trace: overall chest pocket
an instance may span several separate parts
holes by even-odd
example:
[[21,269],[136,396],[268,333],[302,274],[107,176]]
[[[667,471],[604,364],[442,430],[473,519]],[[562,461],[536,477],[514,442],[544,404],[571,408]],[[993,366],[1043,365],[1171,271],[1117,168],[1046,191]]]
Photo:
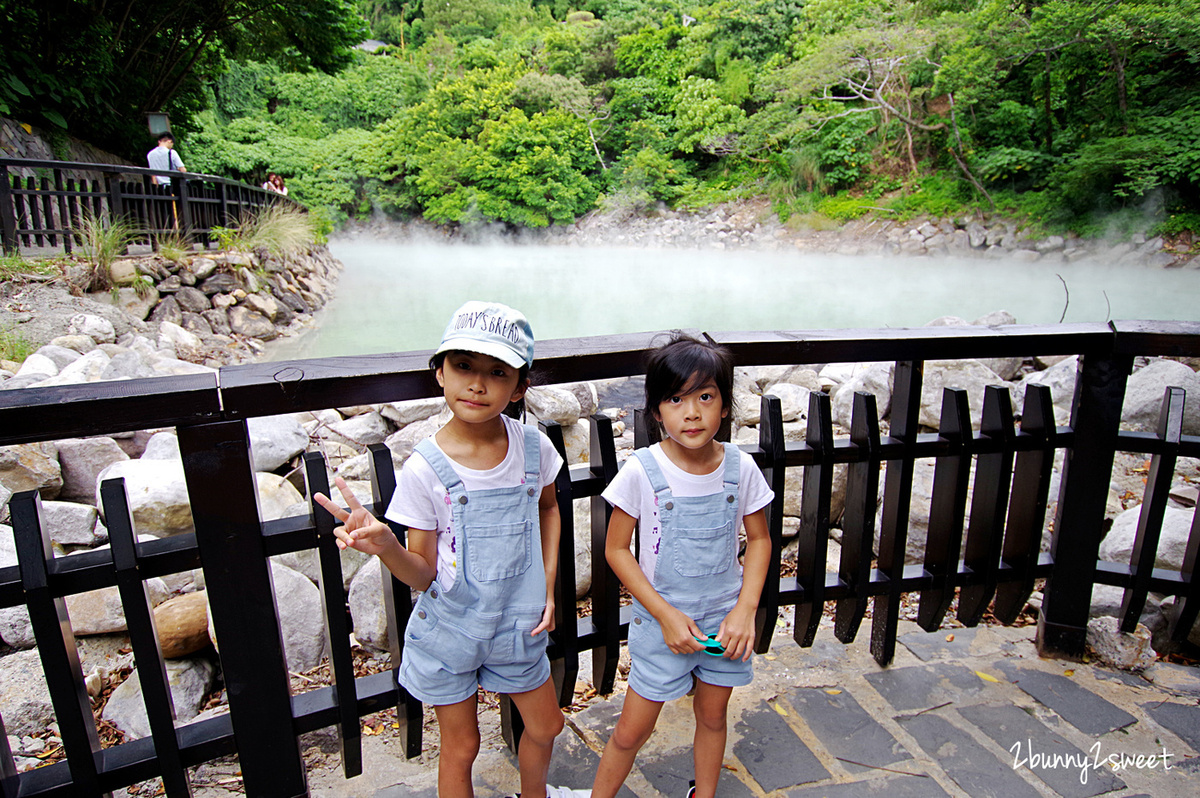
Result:
[[724,573],[733,565],[734,545],[732,524],[727,522],[718,526],[701,526],[706,522],[711,524],[712,516],[694,516],[680,518],[680,526],[674,533],[673,560],[676,571],[686,577],[702,577]]
[[490,524],[481,525],[471,530],[469,564],[471,574],[476,581],[487,582],[515,577],[524,573],[530,567],[532,522],[526,520],[514,523]]

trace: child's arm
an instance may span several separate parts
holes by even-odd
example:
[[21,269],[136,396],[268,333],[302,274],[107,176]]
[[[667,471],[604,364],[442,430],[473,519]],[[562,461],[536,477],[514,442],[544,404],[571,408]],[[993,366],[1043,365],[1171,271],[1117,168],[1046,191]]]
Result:
[[661,626],[665,643],[673,653],[680,654],[703,650],[703,646],[695,638],[703,636],[697,624],[690,618],[667,602],[652,586],[639,565],[630,548],[636,519],[614,505],[607,531],[605,549],[606,558],[614,572],[634,597],[651,613]]
[[765,581],[771,554],[771,543],[764,508],[744,517],[743,522],[747,537],[747,542],[743,562],[743,582],[737,603],[723,621],[716,637],[726,648],[725,656],[732,659],[748,660],[753,652],[755,636],[755,616]]
[[436,533],[432,531],[409,529],[409,549],[403,547],[387,525],[377,519],[362,506],[341,477],[335,477],[335,483],[348,505],[349,511],[340,507],[323,494],[315,494],[313,499],[343,524],[333,529],[339,549],[353,548],[366,554],[377,556],[394,576],[417,590],[424,591],[436,576]]
[[551,483],[544,488],[539,497],[539,516],[543,565],[546,577],[546,605],[541,621],[537,627],[532,630],[531,635],[535,635],[544,630],[552,631],[555,627],[555,602],[554,589],[557,576],[558,556],[561,532],[561,520],[557,500],[555,483]]

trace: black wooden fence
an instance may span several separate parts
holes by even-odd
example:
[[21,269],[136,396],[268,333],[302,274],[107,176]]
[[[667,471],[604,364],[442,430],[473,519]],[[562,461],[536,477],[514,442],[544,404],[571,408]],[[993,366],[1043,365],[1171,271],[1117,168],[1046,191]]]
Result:
[[[157,249],[159,237],[178,234],[186,241],[208,245],[215,227],[232,228],[248,213],[269,202],[292,202],[281,195],[231,180],[210,175],[106,164],[0,158],[0,242],[6,255],[24,251],[72,253],[81,244],[77,231],[86,215],[105,222],[123,221],[136,231],[135,243],[146,243]],[[160,185],[153,180],[156,176],[169,178],[171,183]]]
[[[1046,579],[1037,640],[1044,655],[1082,655],[1093,584],[1124,588],[1123,627],[1131,630],[1150,591],[1179,596],[1184,606],[1170,637],[1182,644],[1200,609],[1200,580],[1196,576],[1200,521],[1194,523],[1182,572],[1154,568],[1159,531],[1176,458],[1200,456],[1200,437],[1181,434],[1183,392],[1168,390],[1157,434],[1121,431],[1120,411],[1134,356],[1200,356],[1200,323],[1119,322],[1110,324],[715,334],[744,365],[895,361],[890,430],[882,435],[873,395],[856,395],[850,438],[834,438],[828,396],[813,394],[805,442],[785,442],[778,399],[763,396],[759,444],[748,447],[777,493],[768,513],[774,553],[758,620],[758,652],[768,651],[780,607],[795,607],[795,640],[811,646],[823,612],[833,611],[837,640],[851,642],[870,613],[871,651],[884,666],[893,658],[902,596],[919,595],[919,625],[938,629],[956,595],[958,620],[974,626],[989,606],[996,617],[1010,623],[1022,611],[1037,579]],[[9,750],[0,750],[0,794],[28,796],[88,796],[159,776],[171,796],[189,795],[188,767],[236,752],[248,795],[299,796],[308,790],[298,735],[324,727],[338,727],[347,778],[362,771],[360,717],[395,705],[408,757],[421,751],[422,706],[397,685],[394,671],[354,678],[341,573],[329,515],[317,507],[308,516],[260,522],[246,419],[252,417],[436,396],[424,352],[237,366],[206,375],[0,392],[0,445],[171,427],[178,433],[196,532],[138,544],[121,482],[107,482],[101,490],[113,549],[54,559],[36,491],[19,493],[10,502],[20,566],[0,569],[0,607],[27,606],[62,737],[65,761],[17,775]],[[610,420],[593,416],[589,463],[564,468],[557,481],[564,528],[560,556],[560,614],[549,652],[561,703],[570,702],[582,651],[593,652],[593,682],[601,693],[611,692],[629,616],[602,556],[607,509],[599,494],[618,469]],[[173,728],[170,696],[144,587],[145,579],[199,567],[205,572],[230,713]],[[120,588],[153,736],[101,749],[63,597],[113,584]],[[1030,388],[1015,426],[1007,390],[988,389],[979,432],[973,432],[962,391],[946,389],[939,432],[919,430],[917,415],[926,360],[1081,354],[1070,426],[1055,427],[1047,388]],[[267,561],[270,555],[317,548],[334,685],[291,695]],[[540,342],[538,369],[548,384],[636,375],[651,334]],[[1153,457],[1135,550],[1130,564],[1098,562],[1109,482],[1117,450]],[[573,499],[587,497],[592,504],[593,613],[584,619],[574,613]],[[923,565],[904,564],[914,462],[934,459],[936,472]],[[796,577],[779,578],[785,469],[803,469],[800,541]],[[826,563],[833,468],[849,466],[840,563]],[[381,587],[388,613],[393,667],[398,665],[411,592],[389,577]],[[1053,458],[1057,449],[1066,450],[1051,552],[1040,551]],[[385,508],[395,485],[390,453],[378,445],[373,448],[375,509]],[[329,490],[320,455],[305,457],[309,493]],[[519,734],[519,718],[504,706],[504,729],[511,745]],[[876,546],[874,518],[882,498],[882,529]],[[546,432],[562,448],[562,430],[551,423]],[[974,462],[971,507],[965,500]]]

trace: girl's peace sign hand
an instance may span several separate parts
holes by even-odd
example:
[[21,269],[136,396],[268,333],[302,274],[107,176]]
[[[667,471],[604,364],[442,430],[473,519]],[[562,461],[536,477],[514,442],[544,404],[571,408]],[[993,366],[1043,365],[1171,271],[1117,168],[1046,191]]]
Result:
[[352,548],[369,555],[379,555],[389,548],[399,543],[389,527],[366,510],[350,490],[343,477],[335,477],[335,484],[347,503],[349,509],[344,509],[319,492],[314,495],[314,500],[330,513],[342,525],[334,528],[333,532],[337,540],[339,549]]

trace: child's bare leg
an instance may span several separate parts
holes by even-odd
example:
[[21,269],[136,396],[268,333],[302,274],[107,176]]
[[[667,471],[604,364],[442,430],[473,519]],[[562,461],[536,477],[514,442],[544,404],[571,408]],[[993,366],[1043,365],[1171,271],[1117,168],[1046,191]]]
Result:
[[725,752],[727,732],[727,710],[732,688],[710,685],[698,679],[693,701],[693,706],[696,722],[694,741],[694,758],[696,798],[712,798],[715,794]]
[[477,711],[477,695],[458,703],[433,707],[438,721],[441,741],[438,770],[438,798],[473,798],[471,774],[473,763],[479,752],[480,744]]
[[518,759],[521,781],[521,795],[533,798],[541,798],[547,795],[546,782],[549,764],[555,739],[564,726],[563,714],[558,705],[552,681],[548,679],[541,686],[525,693],[517,693],[509,695],[520,713],[525,726],[519,745]]
[[593,798],[612,798],[619,791],[630,771],[638,752],[648,739],[653,731],[664,702],[652,701],[641,696],[630,688],[626,694],[620,718],[605,748],[593,784]]

